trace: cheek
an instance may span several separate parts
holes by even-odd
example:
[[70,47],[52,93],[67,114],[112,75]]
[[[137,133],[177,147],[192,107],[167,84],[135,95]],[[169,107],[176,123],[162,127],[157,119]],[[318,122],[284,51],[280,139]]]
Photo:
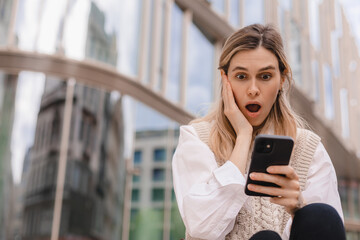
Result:
[[268,92],[267,91],[266,100],[269,104],[271,109],[277,98],[279,90],[278,88],[274,88],[274,89]]
[[238,84],[234,84],[230,79],[230,83],[232,91],[236,104],[239,106],[241,105],[242,97],[243,96],[242,89],[238,86],[236,85]]
[[244,95],[238,91],[234,92],[233,91],[234,98],[236,103],[239,108],[240,108],[241,104],[242,106],[243,97]]

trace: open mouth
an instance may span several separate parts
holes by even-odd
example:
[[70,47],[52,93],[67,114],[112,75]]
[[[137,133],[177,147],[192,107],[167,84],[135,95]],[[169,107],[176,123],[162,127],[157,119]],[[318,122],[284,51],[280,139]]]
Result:
[[260,105],[256,104],[248,104],[247,106],[246,104],[246,109],[250,112],[254,113],[259,111],[261,107]]

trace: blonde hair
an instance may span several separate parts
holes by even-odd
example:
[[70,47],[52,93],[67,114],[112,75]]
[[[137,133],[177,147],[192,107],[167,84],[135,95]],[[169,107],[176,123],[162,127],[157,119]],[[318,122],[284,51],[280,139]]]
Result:
[[[274,134],[290,136],[296,139],[296,132],[298,127],[302,128],[306,125],[305,121],[296,114],[292,109],[288,100],[287,93],[290,89],[292,85],[292,72],[286,58],[281,37],[277,30],[272,25],[266,25],[254,24],[243,28],[232,34],[226,41],[223,47],[219,62],[218,70],[223,70],[227,74],[231,59],[239,51],[255,49],[261,46],[270,51],[277,57],[281,76],[285,81],[283,85],[283,89],[279,91],[277,98],[268,116],[260,128],[253,132],[253,137],[260,133],[266,132],[272,129]],[[209,142],[210,146],[216,157],[220,161],[226,161],[230,156],[235,144],[236,134],[230,122],[224,114],[224,103],[221,96],[209,114],[202,118],[192,121],[197,122],[204,121],[213,122]],[[220,80],[220,92],[222,89],[222,84]]]

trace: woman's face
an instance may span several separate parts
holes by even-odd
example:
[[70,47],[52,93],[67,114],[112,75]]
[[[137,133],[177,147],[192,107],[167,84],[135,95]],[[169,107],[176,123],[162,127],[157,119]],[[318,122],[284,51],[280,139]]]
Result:
[[249,50],[241,51],[234,55],[230,62],[228,73],[228,78],[230,82],[236,102],[239,108],[251,125],[255,127],[261,125],[267,117],[277,97],[278,93],[282,86],[283,80],[280,73],[278,61],[275,55],[270,51],[261,46],[253,50]]

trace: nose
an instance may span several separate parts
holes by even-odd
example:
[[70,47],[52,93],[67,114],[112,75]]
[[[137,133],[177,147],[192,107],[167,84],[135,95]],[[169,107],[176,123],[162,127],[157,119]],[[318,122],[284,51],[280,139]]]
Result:
[[248,86],[247,94],[252,97],[258,96],[260,93],[260,91],[256,83],[256,80],[252,80],[249,87]]

